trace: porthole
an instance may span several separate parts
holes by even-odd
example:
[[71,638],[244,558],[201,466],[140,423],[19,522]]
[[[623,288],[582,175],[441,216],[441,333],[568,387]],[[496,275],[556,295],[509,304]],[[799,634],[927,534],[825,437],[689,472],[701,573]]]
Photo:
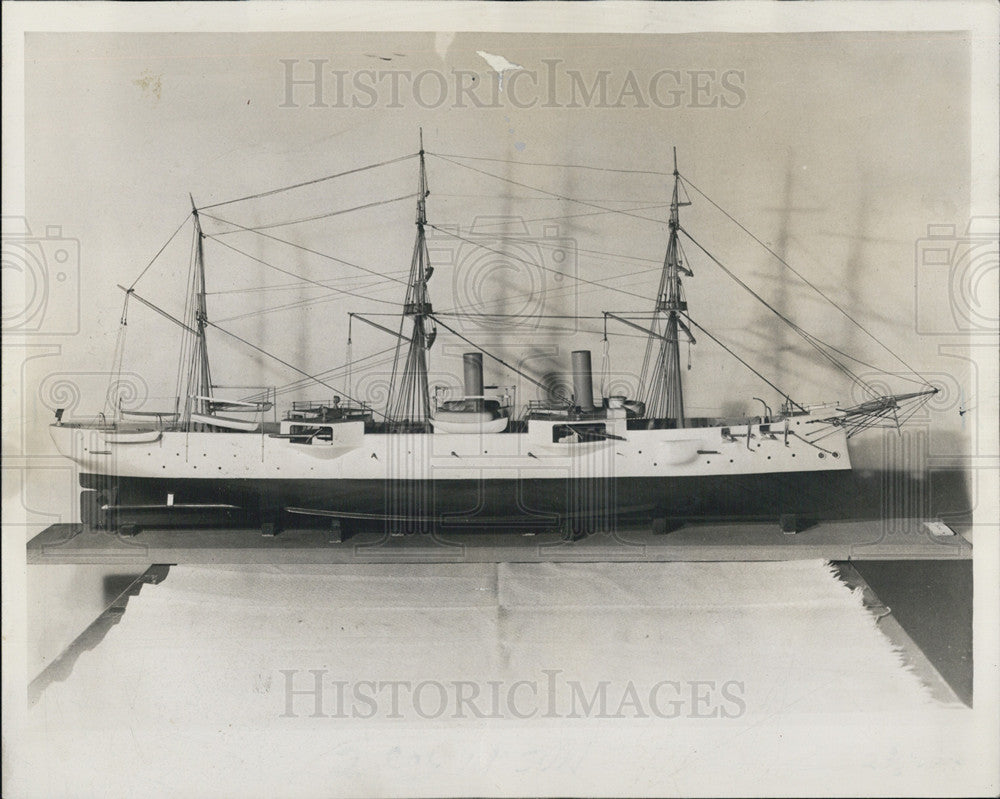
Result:
[[825,458],[825,454],[821,452],[817,456],[821,459]]
[[836,451],[832,453],[832,456],[835,458],[839,458],[839,452],[836,452]]
[[792,453],[791,457],[794,458],[796,457],[796,454],[794,453]]
[[767,460],[770,460],[771,458],[771,456],[767,456]]

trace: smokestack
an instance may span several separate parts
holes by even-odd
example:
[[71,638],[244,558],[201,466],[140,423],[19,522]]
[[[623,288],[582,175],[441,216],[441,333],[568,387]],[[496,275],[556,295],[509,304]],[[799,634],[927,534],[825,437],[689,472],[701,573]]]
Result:
[[591,359],[591,354],[589,350],[572,351],[573,384],[576,404],[584,411],[594,411]]
[[464,378],[464,387],[466,396],[472,396],[481,397],[484,391],[483,374],[483,362],[482,353],[478,352],[471,352],[463,354]]

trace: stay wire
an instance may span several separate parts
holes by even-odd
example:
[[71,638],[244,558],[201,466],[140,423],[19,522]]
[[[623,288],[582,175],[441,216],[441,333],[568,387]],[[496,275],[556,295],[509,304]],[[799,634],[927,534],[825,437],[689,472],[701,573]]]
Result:
[[[404,285],[408,285],[406,281],[376,271],[304,246],[260,231],[256,231],[234,222],[208,214],[201,215],[218,222],[242,229],[244,231],[254,233],[259,236],[299,249],[303,251],[367,273],[377,277]],[[209,237],[219,241],[213,233]]]
[[191,217],[193,213],[189,213],[174,232],[161,247],[151,260],[130,285],[129,288],[133,289],[139,281],[146,273],[150,269],[154,263],[183,228]]
[[[604,290],[609,290],[646,300],[647,296],[606,285],[600,282],[589,280],[548,267],[541,264],[524,259],[503,251],[488,246],[484,244],[431,224],[426,225],[439,232],[474,246],[502,256],[557,275],[564,278],[568,278],[577,282],[599,287]],[[619,279],[617,277],[608,279]]]
[[428,151],[427,154],[443,158],[456,158],[466,160],[486,161],[516,165],[552,167],[557,168],[572,168],[620,174],[641,174],[666,177],[672,176],[673,173],[644,170],[638,170],[600,167],[578,164],[566,164],[539,162],[532,162],[508,159],[503,159],[456,154],[441,154]]
[[873,397],[879,396],[867,383],[838,361],[816,343],[817,339],[775,308],[765,299],[751,288],[698,241],[684,228],[680,228],[687,238],[693,243],[727,275],[806,341],[819,353],[857,385],[861,387]]
[[[233,338],[247,346],[302,375],[309,380],[316,382],[348,400],[357,403],[359,407],[363,404],[351,396],[325,382],[318,377],[294,366],[290,363],[237,335],[208,320],[204,320],[206,324]],[[373,410],[373,413],[377,413],[384,418],[386,418],[384,414]]]
[[711,339],[725,350],[748,369],[772,388],[802,410],[806,410],[799,403],[792,400],[789,394],[763,375],[705,328],[693,320],[687,313],[679,312],[689,323],[703,332]]
[[[385,200],[377,201],[353,207],[282,222],[271,223],[244,228],[245,231],[254,232],[305,223],[333,217],[389,204],[416,197],[416,192]],[[230,235],[236,233],[243,232],[243,230],[235,230],[233,231],[224,231],[216,235]]]
[[665,224],[665,220],[650,218],[618,209],[609,208],[593,203],[581,200],[517,181],[479,169],[444,156],[438,155],[436,157],[460,167],[507,183],[555,197],[569,202],[573,202],[605,212],[618,214],[658,224]]
[[330,175],[266,191],[216,203],[203,206],[201,210],[206,210],[249,200],[262,198],[346,176],[397,163],[417,157],[418,153],[411,153],[403,156]]
[[[330,286],[318,281],[305,277],[284,269],[238,248],[218,238],[214,235],[207,235],[206,237],[225,247],[269,268],[331,292],[353,296],[360,299],[369,300],[391,305],[398,306],[398,303],[392,301],[361,294],[346,289]],[[369,284],[366,288],[378,284]]]
[[687,178],[688,177],[681,175],[682,182],[688,185],[742,230],[803,282],[842,314],[853,324],[898,361],[908,370],[922,380],[925,385],[932,386],[924,377],[871,332],[809,280],[789,264],[779,255],[741,223],[720,206]]

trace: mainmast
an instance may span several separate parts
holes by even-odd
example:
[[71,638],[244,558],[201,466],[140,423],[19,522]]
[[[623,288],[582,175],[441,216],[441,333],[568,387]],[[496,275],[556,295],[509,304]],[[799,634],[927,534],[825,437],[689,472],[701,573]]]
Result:
[[207,323],[206,284],[203,245],[204,235],[202,229],[198,210],[192,196],[191,200],[195,234],[195,271],[192,287],[194,295],[194,320],[196,333],[187,389],[188,399],[186,406],[188,410],[188,421],[191,413],[209,413],[208,400],[202,398],[212,396],[212,387],[206,333]]
[[[421,128],[419,156],[419,184],[416,221],[417,232],[403,312],[404,319],[412,319],[412,332],[408,339],[404,339],[397,347],[393,371],[393,394],[389,406],[391,422],[427,424],[430,412],[430,403],[427,370],[427,355],[436,335],[436,328],[428,329],[428,319],[432,311],[426,283],[433,272],[425,239],[427,185],[425,158]],[[404,341],[407,352],[398,386],[395,382]]]
[[[674,183],[669,222],[669,239],[655,307],[651,334],[648,340],[643,372],[643,382],[648,386],[645,400],[647,417],[651,419],[674,419],[677,427],[684,427],[684,409],[679,347],[679,334],[682,330],[688,342],[694,343],[693,335],[680,317],[688,309],[682,290],[681,273],[693,277],[692,272],[684,266],[679,245],[679,207],[691,202],[680,202],[680,183],[675,147],[674,150]],[[655,362],[650,361],[653,351],[657,352]]]

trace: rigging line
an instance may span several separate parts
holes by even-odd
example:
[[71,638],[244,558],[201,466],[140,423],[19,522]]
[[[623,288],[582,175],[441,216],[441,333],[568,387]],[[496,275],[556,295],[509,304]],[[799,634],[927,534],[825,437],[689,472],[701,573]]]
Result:
[[[274,388],[273,397],[281,396],[302,390],[309,381],[301,380],[286,386]],[[244,401],[260,401],[266,398],[267,391],[261,391],[244,397]],[[338,376],[334,370],[328,370],[317,375],[325,379],[331,379]],[[391,357],[370,362],[365,368],[369,368],[387,363],[391,360]]]
[[821,297],[835,308],[870,338],[877,343],[912,373],[918,376],[927,385],[931,385],[925,378],[878,338],[863,326],[858,321],[788,263],[742,224],[720,206],[687,178],[682,176],[682,181],[690,186],[711,204],[728,218]]
[[[619,211],[591,211],[583,213],[527,219],[516,218],[515,220],[500,221],[489,223],[479,223],[478,227],[491,227],[505,224],[509,224],[513,221],[517,223],[522,223],[526,224],[536,222],[554,221],[567,220],[593,216],[609,213],[616,213]],[[658,203],[650,205],[646,205],[631,209],[633,211],[651,210],[655,209],[668,208],[671,203]]]
[[244,251],[226,242],[220,240],[213,235],[205,236],[215,241],[219,244],[232,250],[258,263],[307,283],[312,284],[330,291],[345,294],[363,299],[394,305],[399,304],[391,301],[356,293],[349,290],[329,286],[319,281],[312,280],[277,266]]
[[[382,358],[381,362],[387,362],[392,359],[383,357],[394,351],[396,345],[393,345],[370,354],[356,358],[339,366],[320,372],[317,376],[328,378],[336,377],[342,372],[349,368],[370,360],[376,358]],[[287,386],[278,387],[278,391],[287,392],[293,384],[288,384]],[[303,385],[309,381],[300,380],[295,383]]]
[[385,332],[395,337],[399,340],[409,342],[410,338],[398,333],[384,326],[367,319],[364,314],[356,313],[351,313],[350,316],[356,318],[377,329],[383,332]]
[[[449,311],[434,311],[435,315],[440,316],[446,316],[500,318],[519,318],[542,319],[593,319],[598,320],[603,318],[603,316],[597,316],[561,314],[517,314],[495,313],[469,313]],[[371,312],[363,312],[367,316],[397,316],[398,314]]]
[[183,228],[191,217],[193,212],[190,212],[184,219],[180,225],[162,246],[146,266],[130,285],[129,288],[134,288],[137,283],[146,273],[153,264],[166,248]]
[[[417,192],[385,200],[377,201],[354,207],[283,222],[261,225],[244,229],[247,231],[254,232],[319,220],[388,204],[417,197]],[[243,231],[235,230],[233,231],[224,231],[216,235],[229,235]]]
[[[399,283],[406,286],[407,282],[347,261],[328,254],[313,250],[302,245],[276,237],[270,234],[248,228],[237,223],[204,213],[201,215],[218,222],[236,227],[248,232],[252,232],[259,236],[300,249],[304,251],[365,272],[377,277]],[[219,241],[214,235],[207,236]]]
[[[280,389],[271,392],[263,391],[244,397],[242,401],[255,402],[265,401],[272,399],[276,402],[279,397],[283,398],[287,395],[304,390],[306,381],[302,381],[302,385],[294,386],[287,389]],[[386,363],[390,359],[382,359],[384,360],[371,362],[367,367],[374,367]]]
[[810,334],[776,309],[713,255],[684,228],[679,228],[695,245],[732,279],[805,340],[818,352],[856,384],[865,390],[873,397],[878,397],[877,393],[863,380],[825,351],[816,343],[818,339]]
[[[540,388],[548,394],[552,394],[551,387],[547,386],[541,382],[531,377],[515,367],[512,366],[456,331],[448,325],[436,318],[436,314],[427,314],[444,328],[476,349],[499,363],[506,368],[516,373],[536,386]],[[569,400],[561,397],[559,399],[568,405],[570,404]]]
[[[305,299],[259,309],[215,320],[221,323],[257,317],[279,312],[300,309],[306,310],[318,305],[334,301],[336,296],[327,295]],[[370,287],[380,284],[372,283],[358,288]],[[398,314],[386,314],[394,316]]]
[[[571,285],[546,291],[544,296],[546,301],[569,299],[565,294],[572,292],[572,298],[579,298],[586,294],[593,293],[607,289],[603,286],[579,289]],[[448,311],[460,311],[466,308],[504,306],[515,301],[537,297],[538,293],[529,292],[476,303],[471,300],[468,306],[455,306]]]
[[[595,281],[589,280],[550,268],[538,263],[529,261],[493,248],[489,247],[482,243],[464,237],[431,224],[427,224],[430,228],[480,248],[513,260],[519,261],[528,265],[578,282],[596,286],[602,289],[614,291],[642,299],[648,299],[646,296],[611,286]],[[617,277],[608,279],[617,279]]]
[[[615,279],[652,272],[661,273],[663,260],[634,255],[596,250],[574,246],[572,250],[574,254],[580,254],[600,256],[610,259],[615,259],[625,262],[634,261],[655,264],[656,266],[642,270],[615,275]],[[526,244],[544,249],[549,249],[557,251],[564,251],[568,248],[564,244],[557,241],[547,241],[543,238],[518,236],[514,235],[507,236],[497,233],[483,234],[482,238],[498,239],[504,242],[510,242],[516,244]],[[443,229],[449,235],[457,235],[449,230]],[[477,235],[470,231],[469,235]]]
[[292,190],[316,184],[322,182],[400,162],[416,157],[418,153],[413,153],[389,160],[356,168],[342,172],[267,191],[203,206],[201,210],[215,208],[253,199],[257,199]]
[[[671,341],[665,335],[660,333],[653,328],[649,329],[643,327],[625,318],[607,311],[606,315],[623,323],[628,326],[638,330],[645,334],[642,338],[653,337],[657,338],[663,341]],[[689,337],[689,343],[694,343],[693,337],[683,324],[679,322],[680,326]]]
[[[479,193],[471,194],[462,194],[446,192],[435,192],[435,198],[496,200],[496,195]],[[627,203],[645,205],[655,201],[647,198],[616,199],[612,198],[579,198],[584,200],[617,203]],[[552,202],[558,198],[530,196],[507,195],[503,199],[507,201],[530,202]],[[658,200],[655,202],[669,205]],[[630,210],[642,210],[640,207]]]
[[[535,334],[546,332],[554,332],[586,336],[591,335],[600,336],[602,331],[580,327],[545,325],[520,326],[516,325],[507,325],[504,329],[511,335],[520,339],[529,338]],[[628,338],[645,339],[639,335],[615,331],[608,334],[622,338]],[[480,332],[496,335],[500,330],[498,321],[498,327],[484,327]],[[360,317],[360,313],[355,315]]]
[[[533,245],[543,249],[549,249],[558,251],[567,249],[566,245],[558,241],[548,241],[543,238],[512,235],[505,236],[499,233],[488,233],[482,234],[482,238],[493,238],[508,242]],[[573,245],[572,250],[575,254],[602,256],[611,259],[616,259],[624,262],[635,261],[656,264],[655,271],[659,272],[662,267],[662,259],[657,259],[634,255],[589,249]],[[477,235],[471,231],[469,235]]]
[[609,213],[615,213],[658,224],[666,224],[663,219],[654,219],[631,213],[627,211],[609,208],[585,201],[577,199],[506,178],[439,155],[437,157],[460,167],[527,189],[540,192],[566,201],[573,202]]
[[[204,292],[207,296],[219,296],[299,289],[306,289],[307,279],[290,282],[244,288]],[[333,283],[365,280],[359,275],[352,275],[336,278],[331,278],[318,282],[324,287],[334,289]],[[406,274],[406,270],[401,270],[392,274]]]
[[125,342],[127,331],[127,318],[129,293],[126,293],[124,298],[122,312],[116,338],[112,361],[111,370],[109,374],[109,383],[105,399],[104,409],[116,414],[120,407],[120,401],[113,407],[109,407],[112,395],[112,389],[116,386],[120,386],[125,354]]
[[[175,409],[179,411],[180,397],[185,393],[184,376],[184,365],[188,362],[191,346],[191,338],[186,330],[181,335],[180,345],[178,349],[177,375],[175,384],[177,401]],[[194,226],[190,248],[188,274],[185,284],[186,287],[193,287],[195,250],[197,245],[197,226]],[[185,293],[185,299],[181,319],[190,326],[194,321],[189,318],[193,300],[193,291],[189,288]]]
[[[316,382],[348,400],[357,403],[359,407],[364,404],[340,390],[335,388],[317,377],[304,371],[282,359],[208,320],[204,320],[206,324],[239,341],[266,356],[271,358],[276,361],[309,379]],[[377,413],[385,418],[384,414],[372,409],[373,413]]]
[[795,405],[801,410],[807,410],[797,402],[791,399],[790,395],[765,377],[717,338],[708,330],[694,321],[687,313],[681,312],[677,312],[681,315],[692,325],[702,331],[711,339],[725,350],[782,396],[786,397],[791,403]]
[[643,174],[657,176],[672,176],[673,173],[644,170],[636,170],[600,167],[578,164],[564,164],[537,162],[531,162],[454,154],[439,154],[428,151],[428,154],[443,158],[456,158],[470,160],[488,161],[518,165],[533,166],[543,166],[559,168],[574,168],[613,173],[636,174]]
[[[393,351],[396,347],[392,346],[375,353],[357,358],[342,365],[317,373],[315,377],[330,379],[337,377],[338,373],[364,361],[384,355]],[[275,396],[287,394],[298,390],[308,384],[310,380],[300,379],[274,388]],[[257,392],[242,398],[249,401],[262,396],[264,392]],[[369,364],[369,366],[378,364]]]
[[930,396],[923,398],[915,404],[912,410],[899,421],[900,426],[907,423],[910,419],[923,409],[926,404],[930,401]]
[[[579,289],[574,286],[570,285],[545,291],[545,301],[552,299],[563,299],[564,294],[572,292],[575,299],[587,294],[608,289],[609,287],[602,285],[587,289]],[[490,307],[504,304],[523,299],[530,299],[537,296],[537,292],[526,292],[479,303],[476,307]],[[659,273],[662,267],[648,269],[616,275],[614,279],[618,279],[655,272]],[[458,311],[467,306],[455,306],[448,311]]]
[[198,268],[197,270],[200,229],[197,219],[193,225],[188,280],[188,288],[186,294],[183,321],[188,325],[188,334],[184,336],[185,345],[182,351],[182,359],[179,385],[183,392],[179,390],[176,410],[182,411],[184,420],[189,422],[190,401],[188,397],[192,392],[193,376],[196,364],[196,349],[198,345],[197,314]]
[[932,385],[921,379],[917,379],[900,374],[890,373],[885,370],[867,362],[859,359],[845,352],[822,340],[816,339],[819,344],[838,353],[842,356],[848,359],[882,374],[891,375],[891,376],[902,380],[920,385]]

